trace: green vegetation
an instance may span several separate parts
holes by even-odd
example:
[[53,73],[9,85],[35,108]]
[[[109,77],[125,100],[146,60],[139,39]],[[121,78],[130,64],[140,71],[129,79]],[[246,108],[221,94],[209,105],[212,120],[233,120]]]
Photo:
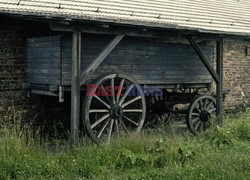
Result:
[[15,120],[14,125],[2,125],[0,141],[0,179],[89,179],[192,179],[250,179],[250,110],[236,115],[236,117],[227,117],[223,127],[218,127],[214,130],[210,132],[206,132],[196,137],[191,135],[183,136],[171,135],[166,136],[163,132],[159,135],[143,135],[143,137],[131,140],[118,140],[109,145],[99,145],[88,143],[74,148],[62,145],[60,141],[56,141],[53,145],[47,141],[40,138],[38,134],[31,132],[27,125],[21,128],[19,123]]

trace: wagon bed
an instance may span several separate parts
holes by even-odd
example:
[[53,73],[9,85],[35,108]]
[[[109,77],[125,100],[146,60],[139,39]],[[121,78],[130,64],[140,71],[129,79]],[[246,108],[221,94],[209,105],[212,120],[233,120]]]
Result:
[[[149,39],[125,37],[121,42],[110,54],[100,66],[96,70],[92,76],[85,83],[91,83],[98,78],[110,73],[127,74],[136,79],[139,84],[148,85],[160,85],[166,87],[174,87],[177,85],[196,88],[205,87],[209,87],[212,82],[212,78],[191,46],[187,44],[168,43],[154,39]],[[58,90],[57,87],[62,86],[66,87],[71,85],[72,50],[72,37],[66,34],[63,35],[31,38],[27,39],[27,59],[28,63],[27,74],[27,81],[30,85],[31,90],[41,90],[45,91]],[[113,36],[105,35],[83,34],[81,43],[82,45],[81,52],[81,71],[83,71],[95,58],[109,42]],[[211,64],[213,63],[214,50],[213,46],[204,43],[200,46]],[[40,91],[33,91],[39,93]]]

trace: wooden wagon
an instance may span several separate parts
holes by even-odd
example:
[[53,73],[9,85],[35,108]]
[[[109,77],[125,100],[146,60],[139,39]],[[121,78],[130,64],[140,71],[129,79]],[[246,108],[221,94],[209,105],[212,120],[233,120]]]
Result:
[[[54,36],[38,37],[27,39],[27,59],[28,63],[27,74],[27,83],[30,93],[47,95],[59,97],[59,101],[63,103],[65,91],[71,91],[72,104],[71,111],[71,130],[73,141],[77,141],[79,129],[78,116],[83,121],[90,137],[95,141],[102,139],[109,140],[114,136],[137,133],[142,129],[145,123],[152,124],[157,124],[154,117],[158,115],[165,124],[169,122],[173,113],[180,113],[186,115],[187,124],[192,133],[196,134],[210,127],[212,114],[216,112],[216,101],[214,96],[202,93],[210,90],[213,79],[217,82],[217,93],[222,93],[219,83],[221,79],[213,69],[214,47],[209,41],[200,40],[199,44],[190,36],[184,36],[187,41],[175,43],[154,33],[143,30],[137,33],[128,30],[118,31],[106,31],[107,27],[103,27],[97,31],[96,28],[76,30],[61,27],[57,25],[50,26],[52,30],[65,32]],[[221,73],[220,65],[222,57],[222,43],[220,38],[217,42],[217,58],[219,65],[216,72]],[[188,104],[187,109],[177,111],[172,108],[177,104]],[[220,104],[216,115],[221,114],[221,94],[217,100]],[[80,110],[80,93],[84,95],[82,110]],[[64,31],[72,31],[74,36]],[[171,34],[172,37],[178,37]]]

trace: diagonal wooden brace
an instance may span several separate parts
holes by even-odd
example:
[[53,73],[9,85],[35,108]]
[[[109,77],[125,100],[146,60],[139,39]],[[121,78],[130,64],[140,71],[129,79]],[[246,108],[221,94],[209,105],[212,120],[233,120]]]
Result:
[[112,51],[118,44],[122,39],[123,39],[124,35],[117,35],[109,44],[97,57],[84,71],[81,75],[80,78],[80,85],[84,84],[85,82],[90,76],[98,67],[104,60]]
[[217,83],[219,83],[219,77],[213,68],[209,63],[206,57],[202,51],[200,47],[195,41],[194,39],[190,38],[188,38],[189,43],[190,43],[203,63],[213,78],[216,82]]

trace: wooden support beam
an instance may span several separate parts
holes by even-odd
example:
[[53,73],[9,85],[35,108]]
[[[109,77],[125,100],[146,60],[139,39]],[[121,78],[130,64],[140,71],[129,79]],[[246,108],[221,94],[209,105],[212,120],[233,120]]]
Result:
[[194,38],[188,38],[189,43],[190,43],[203,63],[213,78],[216,82],[217,83],[219,83],[219,77],[213,68],[209,63],[206,57],[202,51],[200,47],[195,41],[195,40],[192,39]]
[[81,52],[81,32],[77,31],[75,31],[74,33],[73,31],[72,50],[72,66],[71,85],[71,133],[71,138],[73,145],[74,145],[78,144],[79,140],[79,128],[80,108],[80,80],[80,62],[81,56],[80,58]]
[[72,32],[76,29],[84,33],[102,34],[109,35],[116,35],[123,34],[126,36],[138,37],[161,38],[177,37],[181,35],[183,35],[182,32],[176,31],[178,32],[157,29],[147,29],[142,27],[138,28],[133,27],[111,26],[87,24],[81,25],[74,25],[68,24],[70,25],[65,24],[55,23],[51,23],[49,28],[53,31],[68,32]]
[[118,44],[122,39],[123,39],[124,35],[117,35],[108,45],[97,57],[85,70],[81,75],[80,78],[80,85],[84,84],[85,82],[96,69],[104,60],[112,51]]
[[216,53],[217,51],[216,58],[216,63],[217,73],[219,77],[219,82],[216,83],[216,112],[218,119],[221,125],[223,121],[223,115],[222,117],[223,109],[223,40],[219,40],[221,41],[217,41],[216,46]]

